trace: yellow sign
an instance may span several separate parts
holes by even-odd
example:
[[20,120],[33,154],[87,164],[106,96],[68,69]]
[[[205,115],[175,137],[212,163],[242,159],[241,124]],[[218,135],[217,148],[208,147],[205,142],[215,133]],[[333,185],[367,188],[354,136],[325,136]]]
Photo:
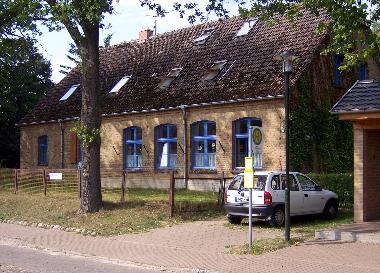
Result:
[[244,188],[254,188],[254,175],[253,162],[253,158],[251,157],[245,157],[245,161],[244,180]]

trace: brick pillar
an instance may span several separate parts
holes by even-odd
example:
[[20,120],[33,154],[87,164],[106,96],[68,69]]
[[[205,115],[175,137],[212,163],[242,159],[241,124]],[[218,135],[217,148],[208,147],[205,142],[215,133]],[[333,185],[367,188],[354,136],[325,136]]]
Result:
[[354,123],[354,222],[361,222],[365,221],[364,208],[364,170],[363,166],[364,160],[364,156],[366,147],[365,146],[364,131],[362,128],[358,128]]

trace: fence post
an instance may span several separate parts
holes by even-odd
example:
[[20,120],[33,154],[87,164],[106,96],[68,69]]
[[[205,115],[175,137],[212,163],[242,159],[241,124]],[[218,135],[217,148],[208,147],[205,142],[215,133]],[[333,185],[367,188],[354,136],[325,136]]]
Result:
[[174,211],[174,198],[175,184],[174,171],[170,171],[170,177],[169,194],[169,201],[170,217],[173,217]]
[[46,171],[44,168],[43,173],[43,180],[42,178],[44,189],[44,194],[46,197],[47,193],[47,186],[46,175]]
[[77,181],[78,183],[78,196],[80,200],[81,196],[81,170],[79,167],[77,171],[77,175],[78,181]]
[[224,171],[222,171],[221,186],[221,203],[222,207],[224,205],[224,201],[225,187],[225,182],[226,180],[224,175]]
[[126,175],[127,175],[125,170],[122,171],[122,176],[121,191],[121,202],[125,202],[125,195],[126,179]]
[[15,186],[14,194],[17,194],[18,188],[18,169],[15,169],[14,174],[14,188]]

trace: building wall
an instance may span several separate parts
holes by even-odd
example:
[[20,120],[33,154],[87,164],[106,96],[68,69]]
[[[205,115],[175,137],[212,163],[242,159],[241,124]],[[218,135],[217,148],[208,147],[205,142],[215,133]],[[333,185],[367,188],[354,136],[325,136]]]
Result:
[[[187,131],[188,143],[184,145],[183,134],[183,113],[181,109],[146,113],[133,114],[114,117],[103,117],[101,131],[101,169],[123,170],[123,129],[132,126],[138,126],[142,128],[143,154],[143,170],[128,173],[128,184],[139,186],[145,186],[166,187],[168,182],[168,171],[154,169],[154,161],[155,157],[154,136],[154,128],[161,124],[171,123],[177,126],[177,176],[184,176],[184,154],[181,150],[187,147],[188,157],[188,176],[193,177],[220,177],[223,171],[226,176],[231,176],[240,170],[234,170],[232,164],[233,134],[232,125],[234,120],[246,117],[261,118],[264,132],[263,139],[264,146],[263,165],[263,170],[282,170],[285,164],[283,123],[284,112],[283,99],[270,100],[246,103],[240,103],[212,106],[186,108],[187,122]],[[46,124],[21,127],[21,168],[61,168],[61,128],[59,123]],[[191,123],[202,120],[215,121],[217,142],[216,157],[216,170],[211,171],[191,170],[191,149],[190,145]],[[76,168],[76,164],[71,164],[70,160],[71,146],[70,129],[73,125],[72,122],[66,122],[61,125],[64,132],[64,168]],[[38,148],[37,140],[40,135],[48,135],[48,166],[38,166],[37,161]],[[120,185],[119,180],[110,179],[103,179],[103,185]],[[189,184],[203,184],[195,180]]]

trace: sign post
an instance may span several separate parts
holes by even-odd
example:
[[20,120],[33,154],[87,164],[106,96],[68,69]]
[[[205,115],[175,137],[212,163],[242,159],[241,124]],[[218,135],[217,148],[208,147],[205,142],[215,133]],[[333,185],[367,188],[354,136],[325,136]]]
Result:
[[254,165],[254,161],[252,155],[252,137],[253,127],[249,125],[248,152],[248,157],[245,158],[244,182],[244,188],[248,188],[249,190],[249,239],[249,249],[252,249],[252,190],[254,186],[254,171],[253,167]]

